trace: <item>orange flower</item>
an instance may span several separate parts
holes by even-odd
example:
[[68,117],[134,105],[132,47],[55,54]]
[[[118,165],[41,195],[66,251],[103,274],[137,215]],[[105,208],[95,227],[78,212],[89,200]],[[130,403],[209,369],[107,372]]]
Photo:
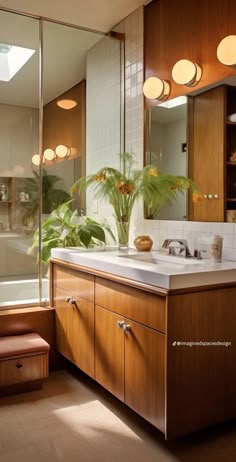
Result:
[[187,189],[189,188],[189,182],[184,180],[178,180],[175,185],[171,186],[171,188],[172,190]]
[[106,178],[105,174],[98,174],[100,175],[95,175],[94,178],[95,181],[99,182],[103,182],[107,179]]
[[116,188],[121,194],[125,195],[129,195],[134,189],[134,184],[128,181],[126,182],[117,182],[115,186],[116,186]]
[[160,172],[155,168],[150,168],[148,172],[148,175],[156,177],[160,175]]
[[71,190],[70,190],[72,194],[76,194],[78,192],[78,188],[76,184],[74,184],[71,188]]
[[194,191],[192,195],[192,199],[194,203],[196,203],[200,202],[204,200],[204,196],[201,192],[197,191]]

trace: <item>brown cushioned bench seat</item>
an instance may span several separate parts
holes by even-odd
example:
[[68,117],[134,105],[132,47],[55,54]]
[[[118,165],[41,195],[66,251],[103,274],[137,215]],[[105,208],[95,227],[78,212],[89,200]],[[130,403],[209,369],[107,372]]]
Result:
[[30,356],[44,353],[48,352],[49,348],[48,343],[44,340],[36,333],[28,333],[30,334],[19,335],[0,337],[0,360],[4,360],[26,356]]
[[48,343],[44,340],[36,333],[0,337],[0,396],[15,393],[37,390],[42,388],[43,379],[48,378],[48,365],[49,347]]

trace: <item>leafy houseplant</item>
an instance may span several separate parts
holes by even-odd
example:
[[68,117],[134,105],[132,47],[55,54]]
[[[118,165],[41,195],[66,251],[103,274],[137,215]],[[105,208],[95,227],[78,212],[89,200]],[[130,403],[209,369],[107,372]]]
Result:
[[148,217],[150,218],[157,214],[160,207],[175,200],[178,193],[191,188],[194,201],[200,200],[202,196],[194,182],[185,176],[178,176],[163,174],[153,165],[146,165],[141,171],[134,168],[135,161],[133,155],[128,153],[120,153],[121,161],[121,171],[108,167],[101,168],[97,173],[81,178],[75,182],[71,189],[72,194],[78,193],[87,188],[92,188],[95,193],[95,197],[106,200],[112,205],[116,222],[118,239],[120,248],[124,248],[128,246],[130,219],[135,202],[138,197],[142,196],[144,200],[144,206],[147,212]]
[[[62,204],[50,214],[50,215],[42,224],[42,232],[41,236],[42,242],[42,263],[47,264],[50,257],[51,249],[57,247],[86,247],[101,246],[105,244],[105,229],[114,238],[109,226],[105,224],[100,224],[93,220],[87,217],[82,217],[83,223],[78,223],[79,215],[77,210],[72,211],[71,207],[72,199]],[[31,253],[34,249],[39,247],[39,228],[34,232],[33,241],[28,253]]]
[[[69,200],[70,196],[67,192],[62,189],[59,189],[55,187],[61,180],[61,178],[55,175],[49,175],[45,169],[43,169],[42,182],[42,214],[48,214],[50,213],[61,204]],[[21,220],[23,225],[26,226],[29,220],[33,220],[35,222],[39,207],[39,189],[40,179],[38,173],[34,170],[34,178],[25,178],[19,183],[18,190],[24,190],[25,193],[29,195],[30,201],[27,203],[23,203],[21,204],[24,209]]]

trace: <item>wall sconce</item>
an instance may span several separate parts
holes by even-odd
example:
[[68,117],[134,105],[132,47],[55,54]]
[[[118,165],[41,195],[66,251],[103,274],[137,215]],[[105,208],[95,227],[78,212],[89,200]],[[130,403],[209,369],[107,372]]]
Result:
[[236,64],[236,35],[229,35],[222,39],[217,48],[217,57],[220,62],[225,65],[231,66],[235,66]]
[[58,145],[55,150],[56,155],[60,158],[62,158],[66,157],[70,155],[70,148],[64,145]]
[[162,80],[156,77],[149,77],[144,83],[143,88],[143,92],[146,98],[151,99],[155,99],[159,101],[163,101],[167,99],[170,93],[170,85],[168,81]]
[[32,157],[32,164],[35,164],[33,165],[39,166],[40,164],[40,155],[38,154],[34,154]]
[[202,71],[201,67],[197,64],[192,62],[192,61],[186,59],[182,59],[177,62],[173,67],[172,72],[172,77],[173,79],[177,84],[184,85],[191,87],[197,84],[200,80],[202,75]]
[[47,148],[44,152],[44,159],[51,161],[55,158],[55,151],[49,148]]

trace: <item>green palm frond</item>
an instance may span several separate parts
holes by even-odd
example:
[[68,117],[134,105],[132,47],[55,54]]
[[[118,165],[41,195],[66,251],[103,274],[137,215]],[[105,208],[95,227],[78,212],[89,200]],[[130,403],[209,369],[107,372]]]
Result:
[[115,219],[118,221],[129,221],[135,201],[140,195],[144,200],[144,206],[150,217],[155,215],[160,207],[175,201],[179,193],[183,194],[186,189],[191,189],[193,193],[200,193],[196,184],[190,179],[184,176],[178,176],[165,174],[161,174],[155,165],[148,165],[140,170],[135,168],[136,161],[132,154],[125,152],[120,154],[121,167],[121,171],[110,167],[101,168],[97,173],[78,179],[71,189],[71,195],[79,193],[87,189],[91,189],[94,193],[94,197],[100,200],[104,200],[111,204],[114,210]]

